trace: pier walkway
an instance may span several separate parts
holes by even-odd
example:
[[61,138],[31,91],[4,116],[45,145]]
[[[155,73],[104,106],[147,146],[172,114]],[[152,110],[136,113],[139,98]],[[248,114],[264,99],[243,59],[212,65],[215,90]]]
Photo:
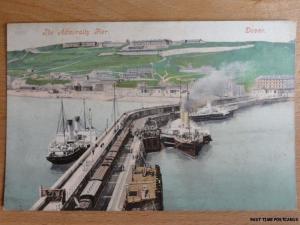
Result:
[[235,110],[238,110],[253,106],[258,105],[270,104],[279,102],[283,102],[288,101],[293,98],[289,97],[276,97],[260,98],[256,98],[252,97],[246,99],[233,102],[229,103],[221,104],[219,105],[221,106],[229,108],[233,108],[236,107]]
[[132,173],[132,169],[134,166],[136,162],[137,157],[139,154],[142,142],[136,137],[135,136],[132,146],[132,153],[128,154],[125,161],[124,165],[124,169],[119,176],[118,180],[109,204],[107,208],[107,211],[122,211],[126,196],[126,184],[128,184],[131,179]]

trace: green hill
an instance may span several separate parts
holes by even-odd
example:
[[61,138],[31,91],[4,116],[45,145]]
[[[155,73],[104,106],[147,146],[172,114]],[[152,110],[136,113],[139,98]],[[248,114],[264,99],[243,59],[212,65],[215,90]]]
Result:
[[[114,54],[120,49],[116,48],[74,48],[64,49],[59,45],[55,45],[37,48],[35,52],[29,51],[12,51],[7,53],[8,63],[8,74],[11,76],[23,76],[28,70],[33,69],[34,73],[42,76],[51,72],[66,72],[70,74],[85,74],[95,69],[102,70],[110,70],[116,72],[124,71],[129,68],[148,66],[152,65],[155,71],[155,77],[158,81],[163,78],[171,82],[178,82],[179,79],[194,79],[202,76],[205,74],[189,73],[180,72],[180,68],[189,66],[195,68],[199,68],[203,66],[210,66],[219,69],[233,62],[246,63],[250,65],[241,77],[240,82],[250,86],[254,78],[261,75],[271,75],[287,74],[291,75],[295,73],[295,47],[294,42],[286,43],[252,42],[227,43],[223,42],[211,42],[200,44],[188,44],[180,46],[180,48],[195,47],[202,47],[235,46],[249,44],[254,44],[254,47],[224,52],[208,53],[193,53],[181,55],[174,55],[163,58],[157,55],[131,56],[126,56]],[[99,55],[102,53],[110,53],[110,55]]]

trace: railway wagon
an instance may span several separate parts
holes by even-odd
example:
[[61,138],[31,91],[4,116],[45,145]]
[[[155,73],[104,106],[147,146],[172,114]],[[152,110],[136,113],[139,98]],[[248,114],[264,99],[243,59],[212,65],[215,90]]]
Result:
[[110,149],[109,152],[119,152],[120,148],[119,146],[116,146],[116,142]]
[[114,152],[110,151],[106,156],[105,158],[116,158],[116,157],[118,154],[118,152],[112,151]]
[[102,188],[102,181],[96,180],[90,180],[82,192],[80,196],[79,203],[79,205],[77,209],[82,210],[86,210],[91,209],[100,193]]
[[95,202],[100,194],[106,179],[109,173],[110,167],[111,166],[107,166],[101,165],[95,172],[91,178],[88,182],[86,186],[81,193],[79,199],[79,206],[75,209],[80,210],[86,210],[90,209],[94,206]]
[[102,164],[104,166],[112,167],[110,166],[112,165],[114,160],[110,158],[106,159],[105,159]]
[[101,181],[105,180],[108,175],[108,170],[109,172],[110,167],[102,164],[95,172],[92,177],[91,180],[97,180]]

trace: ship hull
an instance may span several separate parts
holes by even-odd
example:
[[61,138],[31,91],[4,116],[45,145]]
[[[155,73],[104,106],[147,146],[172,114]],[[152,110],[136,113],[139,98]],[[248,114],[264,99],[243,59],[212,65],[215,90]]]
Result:
[[74,161],[80,157],[87,149],[87,147],[78,147],[74,153],[69,155],[63,156],[56,156],[48,155],[46,158],[48,161],[54,164],[66,164]]
[[161,135],[161,143],[162,143],[164,147],[175,147],[175,142],[174,137],[163,135]]
[[204,142],[182,142],[175,140],[175,147],[185,153],[193,157],[196,157],[198,155],[204,144]]
[[157,152],[161,150],[161,143],[159,135],[158,136],[148,137],[143,139],[143,142],[146,153],[153,152]]
[[205,144],[209,144],[212,140],[211,136],[209,135],[204,136],[202,142],[198,141],[190,142],[184,142],[177,140],[176,139],[176,138],[170,136],[166,136],[162,135],[161,137],[161,141],[165,147],[174,147],[193,157],[195,157],[198,155],[202,148]]
[[193,121],[197,122],[213,120],[223,120],[229,118],[233,116],[233,111],[230,111],[230,112],[224,115],[225,114],[214,114],[198,115],[191,115],[190,117]]

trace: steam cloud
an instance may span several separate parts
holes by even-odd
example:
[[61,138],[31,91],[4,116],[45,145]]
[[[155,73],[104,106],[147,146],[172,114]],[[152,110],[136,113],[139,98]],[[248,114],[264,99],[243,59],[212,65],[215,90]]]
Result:
[[190,92],[190,96],[189,101],[185,101],[184,106],[187,111],[192,111],[194,105],[198,107],[205,105],[207,101],[211,101],[217,97],[223,95],[226,90],[228,82],[238,77],[244,76],[246,72],[249,68],[251,66],[249,62],[243,63],[238,61],[226,65],[222,65],[220,69],[217,69],[211,66],[204,66],[196,70],[202,74],[206,74],[206,76],[197,80],[193,85]]

